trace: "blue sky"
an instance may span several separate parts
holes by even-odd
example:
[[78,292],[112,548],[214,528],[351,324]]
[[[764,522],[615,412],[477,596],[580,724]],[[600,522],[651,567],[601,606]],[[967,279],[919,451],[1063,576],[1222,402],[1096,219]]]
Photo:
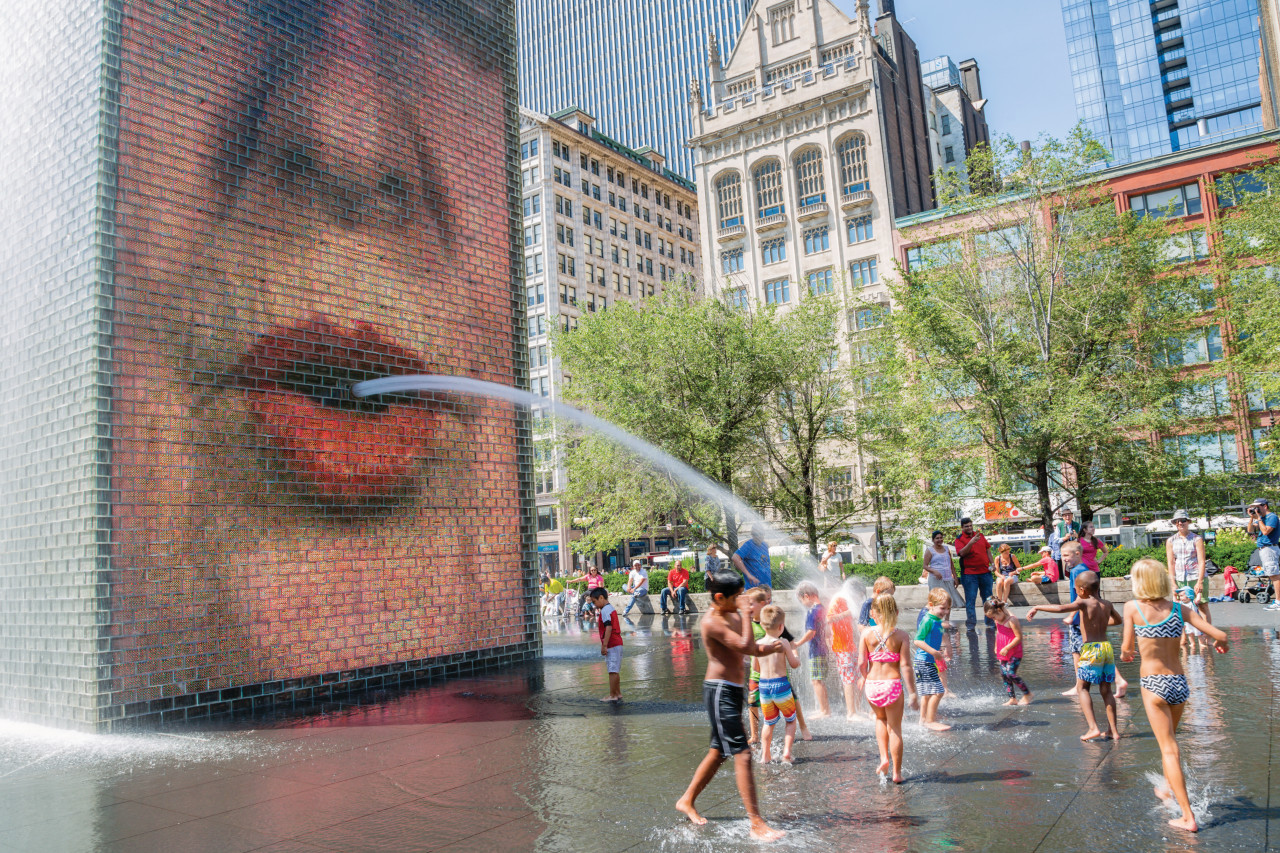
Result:
[[[1017,140],[1034,139],[1043,133],[1061,138],[1077,123],[1067,58],[1061,4],[1056,0],[896,0],[896,15],[917,44],[922,61],[944,54],[956,62],[973,57],[979,64],[984,95],[989,101],[985,114],[993,136],[1008,134]],[[834,0],[837,6],[851,15],[856,11],[856,0]],[[873,0],[873,12],[879,1]]]

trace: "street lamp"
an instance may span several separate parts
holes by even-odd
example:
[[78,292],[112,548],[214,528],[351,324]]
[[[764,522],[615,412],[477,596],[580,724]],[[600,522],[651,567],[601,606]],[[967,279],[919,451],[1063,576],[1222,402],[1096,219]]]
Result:
[[881,561],[882,521],[882,514],[880,497],[884,488],[879,484],[872,484],[866,487],[867,492],[871,495],[876,514],[875,541],[874,555],[876,563]]

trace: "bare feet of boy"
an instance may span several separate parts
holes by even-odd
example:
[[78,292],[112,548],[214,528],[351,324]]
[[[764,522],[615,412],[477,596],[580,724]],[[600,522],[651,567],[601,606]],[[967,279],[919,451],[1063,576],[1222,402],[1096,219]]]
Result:
[[881,761],[877,768],[877,774],[882,777],[887,775],[891,765],[891,762],[887,759]]
[[902,776],[901,772],[896,772],[893,777],[892,781],[896,784],[901,784],[905,781],[903,776]]
[[810,730],[807,727],[801,731],[801,739],[805,741],[813,741],[813,736]]
[[1077,688],[1073,687],[1073,688],[1060,694],[1065,697],[1068,696],[1077,696]]
[[794,762],[793,754],[789,751],[784,751],[781,760],[786,763],[790,764]]
[[1198,832],[1198,826],[1194,817],[1186,818],[1179,817],[1168,821],[1169,825],[1175,828],[1184,830],[1190,832]]
[[685,815],[694,825],[705,825],[708,821],[699,814],[691,803],[683,796],[675,805],[676,810]]
[[775,829],[767,825],[762,818],[756,817],[750,819],[751,826],[750,833],[751,838],[758,841],[769,842],[777,841],[787,834],[783,831]]
[[1097,729],[1092,729],[1080,737],[1081,740],[1085,742],[1092,742],[1107,739],[1107,736]]
[[1005,706],[1013,706],[1018,704],[1018,700],[1011,698],[1004,703],[1001,703]]
[[1033,694],[1029,693],[1028,694],[1024,694],[1017,704],[1021,705],[1028,705],[1032,703]]
[[925,727],[935,732],[940,732],[949,731],[952,727],[951,725],[945,724],[936,721],[924,723]]

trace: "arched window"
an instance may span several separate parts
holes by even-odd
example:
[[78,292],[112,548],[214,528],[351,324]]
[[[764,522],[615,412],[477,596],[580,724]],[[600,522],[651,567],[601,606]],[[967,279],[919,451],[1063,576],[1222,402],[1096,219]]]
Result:
[[783,198],[782,171],[780,162],[776,160],[771,160],[756,167],[753,173],[757,205],[757,217],[762,218],[786,212]]
[[865,137],[860,134],[855,134],[843,140],[838,146],[837,150],[840,172],[842,195],[846,196],[852,193],[869,189]]
[[826,201],[824,173],[821,150],[815,148],[808,148],[795,158],[795,167],[799,207],[803,208]]
[[744,225],[741,177],[737,171],[726,174],[717,179],[715,183],[717,194],[720,230],[735,226]]

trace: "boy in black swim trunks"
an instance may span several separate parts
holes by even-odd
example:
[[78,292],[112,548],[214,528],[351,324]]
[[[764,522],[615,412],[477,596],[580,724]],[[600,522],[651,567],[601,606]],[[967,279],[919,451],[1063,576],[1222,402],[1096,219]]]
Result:
[[711,739],[709,752],[699,765],[687,790],[676,804],[676,808],[698,826],[707,822],[696,810],[694,801],[712,779],[726,757],[733,757],[738,788],[750,821],[750,834],[755,840],[774,841],[786,834],[769,826],[759,814],[750,749],[742,722],[745,671],[744,656],[759,656],[781,652],[781,645],[761,649],[756,646],[746,599],[741,596],[742,579],[735,571],[722,570],[706,574],[706,589],[712,596],[712,609],[701,621],[701,631],[708,662],[704,685],[704,696],[711,724]]

